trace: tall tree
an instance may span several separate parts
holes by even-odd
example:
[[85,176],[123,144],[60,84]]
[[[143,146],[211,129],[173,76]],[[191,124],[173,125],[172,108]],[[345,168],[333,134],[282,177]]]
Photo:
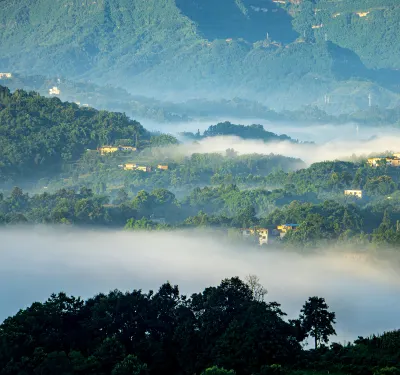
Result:
[[329,340],[329,336],[337,334],[333,326],[335,322],[335,313],[328,311],[329,307],[326,303],[324,298],[316,297],[310,297],[305,303],[301,311],[300,320],[303,329],[306,334],[314,338],[316,350],[321,344],[321,342],[327,343]]

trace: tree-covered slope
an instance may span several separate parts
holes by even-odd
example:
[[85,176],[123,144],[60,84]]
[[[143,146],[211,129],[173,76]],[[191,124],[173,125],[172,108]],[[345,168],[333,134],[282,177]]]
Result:
[[100,145],[114,143],[122,139],[133,145],[148,137],[148,133],[138,122],[131,120],[124,114],[96,110],[92,108],[82,108],[73,103],[63,103],[57,98],[45,98],[34,92],[28,93],[19,89],[12,94],[6,87],[0,86],[0,181],[13,177],[37,177],[42,172],[50,173],[58,172],[62,166],[78,159],[87,148],[95,149]]
[[[364,83],[369,81],[376,85],[376,92],[382,92],[381,86],[394,92],[398,89],[393,83],[393,72],[376,72],[365,68],[364,61],[371,68],[386,66],[377,62],[383,55],[389,57],[394,38],[393,27],[377,18],[378,25],[366,26],[353,33],[351,29],[337,25],[338,33],[329,33],[326,43],[322,29],[312,29],[316,22],[339,22],[340,17],[332,18],[331,14],[339,5],[335,2],[305,0],[298,5],[278,4],[268,0],[225,0],[221,1],[177,0],[72,0],[68,2],[48,0],[18,0],[11,2],[0,0],[0,68],[15,73],[61,75],[71,79],[84,78],[102,84],[107,83],[122,87],[133,93],[162,97],[168,94],[173,98],[179,96],[186,99],[191,96],[255,98],[277,108],[286,108],[319,101],[328,93],[337,91],[348,82],[361,91],[360,95],[365,96],[369,89]],[[359,41],[369,38],[380,44],[385,53],[380,50],[367,51]],[[367,22],[375,13],[362,17],[352,14],[349,22]],[[345,0],[341,6],[349,12],[355,11]],[[390,104],[390,93],[384,92],[385,102]],[[392,0],[378,0],[383,4],[390,5]],[[377,8],[387,16],[391,10]],[[387,27],[387,33],[382,36],[380,30]],[[352,34],[355,40],[350,42]]]
[[347,48],[355,52],[368,67],[383,69],[400,69],[400,62],[398,58],[400,51],[400,35],[398,31],[400,16],[400,3],[396,0],[305,0],[299,4],[290,5],[290,12],[295,15],[294,26],[299,33],[311,35],[318,40],[328,39],[342,47]]

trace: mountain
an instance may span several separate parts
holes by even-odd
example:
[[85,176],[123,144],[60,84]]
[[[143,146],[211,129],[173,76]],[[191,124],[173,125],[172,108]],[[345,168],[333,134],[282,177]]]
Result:
[[[0,69],[16,73],[57,75],[76,80],[81,79],[121,87],[132,93],[174,100],[203,97],[214,98],[237,96],[261,101],[276,109],[289,108],[311,103],[324,104],[324,95],[339,93],[333,111],[347,111],[368,105],[367,94],[373,91],[376,104],[392,106],[399,100],[396,67],[391,52],[398,37],[393,27],[398,8],[393,0],[338,1],[316,0],[289,0],[285,3],[269,0],[106,0],[71,0],[67,2],[59,0],[17,0],[10,2],[3,0],[0,4]],[[371,45],[365,43],[372,38]]]
[[150,139],[150,134],[136,121],[131,120],[124,114],[96,110],[92,108],[83,108],[73,103],[63,103],[57,98],[45,98],[34,92],[27,92],[20,89],[12,93],[7,88],[0,85],[0,183],[5,182],[10,179],[27,178],[37,178],[43,175],[50,175],[68,167],[75,161],[88,149],[96,149],[99,145],[110,144],[121,144],[138,147]]

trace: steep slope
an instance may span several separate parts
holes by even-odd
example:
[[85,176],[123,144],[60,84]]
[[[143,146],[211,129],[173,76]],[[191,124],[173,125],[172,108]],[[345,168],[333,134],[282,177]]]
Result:
[[304,34],[312,33],[317,40],[329,40],[358,54],[363,62],[370,68],[389,69],[400,69],[400,61],[398,57],[400,53],[400,34],[398,30],[400,19],[400,2],[396,0],[305,0],[299,4],[286,5],[291,13],[295,15],[294,25],[299,33]]
[[149,133],[136,121],[129,119],[125,114],[96,110],[92,108],[82,108],[72,103],[63,103],[57,98],[45,98],[34,92],[28,93],[19,89],[13,93],[6,87],[0,86],[0,182],[5,182],[8,178],[37,177],[42,173],[49,175],[57,172],[68,164],[77,160],[87,148],[96,149],[99,145],[112,144],[121,140],[126,144],[132,146],[149,139]]
[[[62,75],[67,78],[92,80],[102,85],[109,84],[122,87],[132,93],[149,95],[164,99],[185,99],[193,97],[230,97],[239,96],[262,101],[277,109],[288,108],[320,101],[329,92],[337,91],[350,80],[364,98],[368,95],[366,81],[376,86],[376,91],[400,89],[394,84],[393,72],[377,72],[367,69],[352,48],[343,48],[318,36],[320,31],[312,27],[322,12],[315,11],[315,1],[333,9],[336,3],[319,0],[279,4],[270,0],[145,0],[71,0],[67,2],[60,0],[16,0],[12,2],[0,0],[0,69],[27,74],[48,74],[52,76]],[[295,16],[293,24],[297,32],[292,29],[290,13]]]
[[120,70],[126,68],[135,74],[167,57],[183,44],[190,44],[196,37],[194,25],[189,19],[182,17],[173,0],[96,0],[72,0],[67,2],[60,0],[36,0],[32,3],[25,0],[17,0],[12,2],[4,1],[0,2],[0,32],[2,64],[23,70],[29,69],[38,73],[46,71],[57,74],[63,73],[78,75],[96,69],[103,71],[115,68],[117,62]]
[[291,17],[287,12],[272,1],[260,0],[221,0],[217,1],[211,0],[176,0],[176,4],[183,14],[195,22],[198,27],[199,33],[210,40],[219,39],[238,38],[242,38],[248,41],[253,42],[265,39],[267,34],[274,40],[284,43],[289,43],[294,41],[298,35],[293,29],[291,23]]

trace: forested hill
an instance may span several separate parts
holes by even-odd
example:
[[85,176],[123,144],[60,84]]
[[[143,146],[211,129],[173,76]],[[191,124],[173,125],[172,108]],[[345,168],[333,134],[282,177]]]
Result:
[[138,122],[131,120],[124,114],[97,110],[92,108],[83,108],[73,103],[62,102],[57,98],[45,98],[34,92],[26,92],[22,90],[16,90],[13,94],[7,88],[0,86],[0,181],[8,176],[37,177],[42,171],[51,172],[58,172],[62,166],[78,159],[87,148],[95,149],[100,145],[114,143],[121,139],[133,146],[149,138],[149,134]]
[[[178,286],[166,283],[156,291],[145,292],[136,289],[125,293],[115,290],[107,294],[102,293],[86,300],[69,296],[64,293],[54,294],[44,303],[36,302],[4,321],[0,326],[0,375],[38,374],[65,375],[157,375],[161,374],[176,375],[304,375],[336,374],[341,375],[399,375],[399,331],[389,332],[380,337],[361,338],[345,346],[337,342],[327,346],[328,341],[336,332],[334,326],[337,317],[322,297],[310,297],[304,304],[297,319],[288,320],[279,303],[263,301],[267,290],[259,283],[257,276],[250,275],[246,283],[236,277],[224,280],[217,286],[211,286],[189,297],[181,294]],[[316,350],[306,350],[300,345],[308,336],[315,342]]]
[[[17,73],[63,75],[70,79],[83,78],[97,82],[118,85],[132,92],[160,97],[167,93],[187,98],[191,95],[221,97],[236,96],[264,100],[269,106],[285,108],[322,101],[325,94],[332,93],[345,105],[347,96],[365,99],[370,91],[386,105],[397,98],[397,75],[393,61],[398,42],[395,24],[397,11],[393,0],[381,0],[329,2],[325,0],[290,1],[286,4],[265,0],[222,0],[216,1],[184,0],[74,0],[67,2],[48,0],[38,0],[32,3],[27,0],[0,1],[0,69]],[[358,15],[364,8],[371,12],[364,17]]]

